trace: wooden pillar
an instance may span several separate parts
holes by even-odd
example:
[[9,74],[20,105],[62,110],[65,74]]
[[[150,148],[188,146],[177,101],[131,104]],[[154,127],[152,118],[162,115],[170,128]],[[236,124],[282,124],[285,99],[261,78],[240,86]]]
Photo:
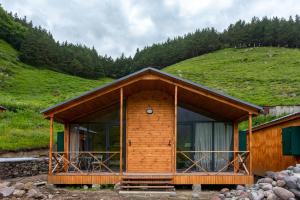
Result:
[[[70,142],[69,144],[70,138],[70,128],[69,123],[65,123],[64,126],[64,158],[68,160],[69,160],[69,156]],[[65,162],[64,165],[64,171],[67,171],[68,165],[69,164]]]
[[50,118],[50,135],[49,150],[49,173],[48,171],[49,175],[52,175],[52,156],[53,140],[53,115],[51,115]]
[[123,161],[123,148],[122,150],[123,144],[123,88],[120,88],[120,175],[122,175],[123,167],[122,169]]
[[239,144],[239,135],[238,122],[234,122],[233,125],[234,141],[234,160],[237,160],[234,163],[234,172],[237,173],[239,169],[238,170],[239,166],[239,163],[237,159],[238,158]]
[[173,172],[176,173],[177,167],[176,168],[177,159],[176,161],[177,153],[177,97],[178,89],[177,85],[175,85],[174,98],[174,143],[173,147],[174,155],[174,160],[173,158],[174,162],[174,167]]
[[248,150],[250,154],[249,155],[249,172],[251,176],[252,174],[252,113],[249,113],[248,127],[249,143],[249,150]]

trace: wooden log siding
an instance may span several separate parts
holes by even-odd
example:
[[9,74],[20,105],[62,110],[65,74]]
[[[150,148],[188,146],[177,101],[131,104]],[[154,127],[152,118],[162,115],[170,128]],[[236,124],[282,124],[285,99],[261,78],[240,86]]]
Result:
[[266,171],[280,171],[285,169],[289,166],[293,166],[298,163],[300,163],[300,157],[294,156],[283,155],[282,150],[282,128],[293,126],[300,126],[300,118],[298,118],[275,125],[268,127],[256,130],[254,128],[252,135],[252,148],[251,155],[252,153],[253,171],[253,175],[260,175],[260,176],[264,175]]
[[[172,162],[173,156],[172,143],[174,131],[174,101],[172,97],[164,92],[156,91],[143,91],[128,97],[127,102],[127,152],[127,172],[167,172],[171,173],[173,170]],[[153,114],[147,114],[146,110],[149,105],[153,110]]]

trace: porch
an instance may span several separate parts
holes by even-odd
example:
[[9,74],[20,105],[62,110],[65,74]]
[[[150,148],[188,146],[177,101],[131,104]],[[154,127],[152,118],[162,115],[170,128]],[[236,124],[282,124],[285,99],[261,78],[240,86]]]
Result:
[[[175,173],[128,173],[126,172],[120,173],[119,168],[119,158],[120,152],[115,152],[68,152],[68,154],[73,154],[77,157],[72,156],[72,159],[66,159],[66,152],[52,152],[53,159],[51,175],[48,176],[48,181],[53,184],[114,184],[119,182],[126,178],[132,178],[142,180],[151,179],[153,183],[153,179],[164,179],[168,177],[174,185],[178,184],[182,185],[187,184],[251,184],[253,181],[253,177],[249,172],[247,167],[249,159],[249,151],[177,151],[177,157],[183,156],[187,162],[184,169],[177,164],[176,171]],[[220,164],[212,172],[211,163],[210,161],[208,166],[206,160],[211,158],[216,159],[218,158]],[[233,155],[232,159],[228,160],[228,155]]]

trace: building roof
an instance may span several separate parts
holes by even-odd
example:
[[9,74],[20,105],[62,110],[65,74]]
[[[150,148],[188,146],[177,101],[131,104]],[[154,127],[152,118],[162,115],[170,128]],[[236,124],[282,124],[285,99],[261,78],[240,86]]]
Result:
[[296,112],[296,113],[289,114],[284,116],[270,121],[260,125],[253,127],[252,131],[256,131],[266,128],[273,126],[289,121],[296,119],[300,119],[300,112]]
[[0,110],[7,110],[5,107],[1,106],[0,105]]
[[166,79],[175,84],[181,84],[185,86],[190,88],[194,88],[195,90],[199,90],[204,91],[209,94],[224,99],[233,103],[241,105],[253,110],[256,112],[262,112],[262,107],[249,103],[231,96],[209,88],[205,86],[195,83],[185,79],[180,78],[154,68],[149,67],[123,77],[112,82],[104,85],[82,94],[78,96],[65,101],[48,108],[41,111],[44,115],[48,115],[55,112],[57,110],[68,105],[72,104],[76,102],[80,102],[81,100],[102,92],[106,91],[112,88],[115,88],[122,84],[138,78],[139,77],[148,74],[154,75]]

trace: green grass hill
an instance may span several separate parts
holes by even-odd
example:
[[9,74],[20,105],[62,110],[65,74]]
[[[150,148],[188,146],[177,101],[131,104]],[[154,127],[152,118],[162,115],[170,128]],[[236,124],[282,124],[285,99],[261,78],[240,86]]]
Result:
[[180,62],[163,70],[175,75],[221,91],[233,96],[252,103],[265,106],[282,105],[300,105],[300,49],[295,49],[263,47],[258,48],[236,49],[226,49],[207,54]]
[[[289,105],[300,104],[300,51],[295,49],[275,48],[263,48],[235,49],[227,49],[208,54],[190,59],[164,69],[164,71],[176,75],[221,91],[250,102],[261,105]],[[42,68],[37,68],[23,63],[18,60],[18,52],[12,48],[9,44],[0,40],[0,104],[8,108],[8,112],[0,113],[0,151],[47,147],[49,140],[49,124],[48,120],[44,120],[39,111],[43,109],[91,89],[112,81],[111,79],[105,78],[98,80],[90,80],[68,75]],[[62,126],[56,125],[55,128],[56,131],[62,130]]]
[[[35,148],[46,147],[49,142],[49,120],[44,120],[40,112],[41,110],[62,101],[103,84],[111,81],[111,79],[91,80],[81,78],[60,73],[46,69],[40,69],[30,66],[18,61],[18,52],[14,50],[11,46],[0,39],[0,104],[8,108],[8,112],[0,113],[0,150],[11,150]],[[58,131],[62,129],[61,125],[54,128]]]

